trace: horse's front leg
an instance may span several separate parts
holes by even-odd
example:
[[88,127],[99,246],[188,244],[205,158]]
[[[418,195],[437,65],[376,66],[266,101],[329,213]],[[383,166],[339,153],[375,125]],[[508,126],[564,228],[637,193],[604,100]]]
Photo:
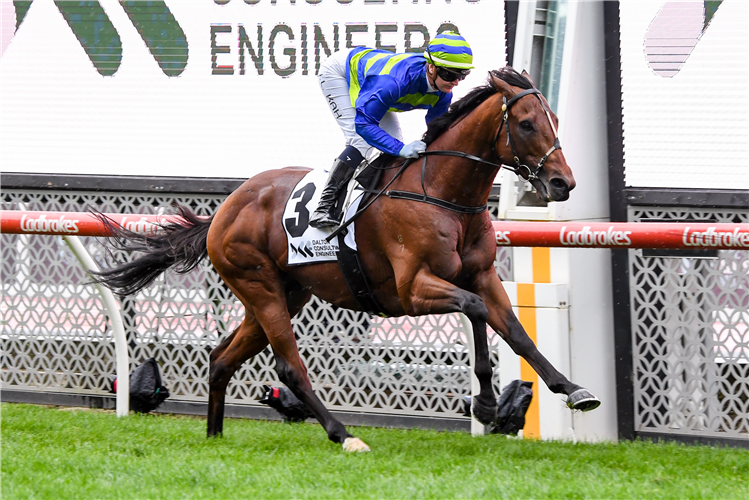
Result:
[[488,316],[488,323],[494,330],[498,332],[515,353],[523,357],[538,374],[552,392],[568,395],[567,406],[573,409],[587,411],[597,408],[601,402],[587,390],[573,383],[557,370],[542,354],[528,335],[514,313],[509,298],[493,268],[477,275],[475,284],[477,292],[483,299],[489,311]]
[[474,372],[479,382],[480,394],[473,398],[473,413],[480,422],[487,425],[495,422],[497,405],[491,382],[492,368],[489,356],[486,328],[489,312],[482,299],[476,294],[457,287],[423,269],[411,280],[405,280],[410,286],[399,286],[399,294],[407,314],[417,316],[430,314],[463,313],[470,321],[473,331],[475,354]]

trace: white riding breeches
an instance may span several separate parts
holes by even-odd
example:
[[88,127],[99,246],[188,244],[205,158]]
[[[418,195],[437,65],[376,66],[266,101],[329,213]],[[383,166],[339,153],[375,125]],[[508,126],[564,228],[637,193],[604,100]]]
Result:
[[[348,84],[346,78],[346,71],[347,57],[350,49],[333,53],[321,66],[318,79],[323,94],[335,119],[344,134],[346,146],[353,146],[366,158],[377,150],[356,133],[355,124],[356,110],[351,104]],[[395,113],[387,112],[378,124],[383,130],[398,140],[403,141],[402,133],[398,119]]]

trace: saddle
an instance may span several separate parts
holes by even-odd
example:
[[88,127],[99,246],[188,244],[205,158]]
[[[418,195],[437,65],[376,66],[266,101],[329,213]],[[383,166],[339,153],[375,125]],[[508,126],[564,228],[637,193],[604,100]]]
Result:
[[346,189],[342,190],[338,195],[334,214],[342,221],[342,214],[347,209],[354,190],[359,185],[365,192],[359,206],[365,206],[368,201],[377,193],[376,187],[382,175],[384,168],[394,157],[386,153],[382,153],[370,162],[363,162],[348,184]]

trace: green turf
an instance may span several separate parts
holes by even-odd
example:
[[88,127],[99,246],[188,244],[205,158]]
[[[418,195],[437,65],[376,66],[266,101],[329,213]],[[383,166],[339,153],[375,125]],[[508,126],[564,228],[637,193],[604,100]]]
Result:
[[157,498],[334,498],[728,498],[749,499],[749,450],[641,442],[591,444],[525,441],[496,435],[476,437],[463,433],[362,428],[350,429],[372,447],[372,453],[348,454],[327,439],[320,425],[227,419],[222,439],[205,439],[205,419],[163,415],[116,418],[112,412],[74,410],[2,403],[2,498]]

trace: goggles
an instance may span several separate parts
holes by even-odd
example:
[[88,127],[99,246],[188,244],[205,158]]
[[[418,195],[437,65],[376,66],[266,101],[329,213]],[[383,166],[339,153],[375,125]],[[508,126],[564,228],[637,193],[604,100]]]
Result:
[[457,80],[462,81],[470,74],[470,70],[461,70],[449,69],[442,67],[437,66],[436,69],[437,75],[443,80],[447,82],[451,82]]

